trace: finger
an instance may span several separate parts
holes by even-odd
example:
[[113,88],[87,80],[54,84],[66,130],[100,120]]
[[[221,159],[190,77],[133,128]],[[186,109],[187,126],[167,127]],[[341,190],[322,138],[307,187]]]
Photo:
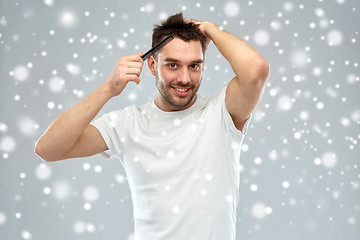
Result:
[[200,21],[193,19],[186,18],[185,20],[184,18],[184,22],[187,23],[192,23],[198,25],[199,25],[203,22],[201,21]]
[[191,22],[191,19],[187,18],[186,19],[185,17],[184,22],[187,23]]
[[124,67],[131,68],[142,68],[143,64],[139,62],[134,61],[130,61],[125,64],[127,65],[123,65]]
[[140,78],[139,77],[135,80],[133,81],[138,85],[140,82]]
[[140,82],[140,80],[139,76],[135,75],[129,75],[127,76],[128,78],[128,82],[131,82],[129,81],[134,82],[137,84],[141,83]]
[[123,57],[124,60],[129,61],[141,62],[142,60],[141,56],[140,56],[137,54],[133,55],[131,55]]
[[135,54],[139,56],[141,61],[139,61],[143,63],[144,62],[142,58],[143,54],[142,52],[137,52],[139,53]]
[[137,74],[135,75],[139,76],[141,72],[141,69],[137,68],[128,68],[126,72],[127,75]]

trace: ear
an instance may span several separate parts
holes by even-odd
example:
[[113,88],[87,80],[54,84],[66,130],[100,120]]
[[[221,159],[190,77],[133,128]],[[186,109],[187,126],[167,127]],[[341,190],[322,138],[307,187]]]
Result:
[[155,62],[154,55],[151,55],[147,60],[148,68],[151,74],[154,76],[156,75],[155,68]]

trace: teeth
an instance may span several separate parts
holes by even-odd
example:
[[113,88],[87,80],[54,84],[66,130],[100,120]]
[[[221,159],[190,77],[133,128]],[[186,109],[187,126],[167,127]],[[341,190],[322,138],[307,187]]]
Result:
[[176,88],[177,91],[182,92],[186,92],[187,89],[182,89]]

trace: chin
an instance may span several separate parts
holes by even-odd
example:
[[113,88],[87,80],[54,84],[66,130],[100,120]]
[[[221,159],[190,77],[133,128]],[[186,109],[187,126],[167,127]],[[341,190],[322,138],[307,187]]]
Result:
[[181,98],[177,100],[175,99],[180,97],[176,97],[172,99],[170,100],[172,101],[168,101],[168,103],[175,107],[182,108],[187,106],[190,105],[196,94],[193,95],[185,98]]

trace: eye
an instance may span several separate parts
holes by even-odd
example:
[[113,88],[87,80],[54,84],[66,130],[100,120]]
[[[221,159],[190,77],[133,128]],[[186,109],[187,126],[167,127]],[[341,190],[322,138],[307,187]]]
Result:
[[197,64],[194,64],[190,65],[190,68],[196,70],[200,69],[199,68],[199,65]]
[[171,68],[176,68],[178,66],[174,63],[170,63],[168,66]]

